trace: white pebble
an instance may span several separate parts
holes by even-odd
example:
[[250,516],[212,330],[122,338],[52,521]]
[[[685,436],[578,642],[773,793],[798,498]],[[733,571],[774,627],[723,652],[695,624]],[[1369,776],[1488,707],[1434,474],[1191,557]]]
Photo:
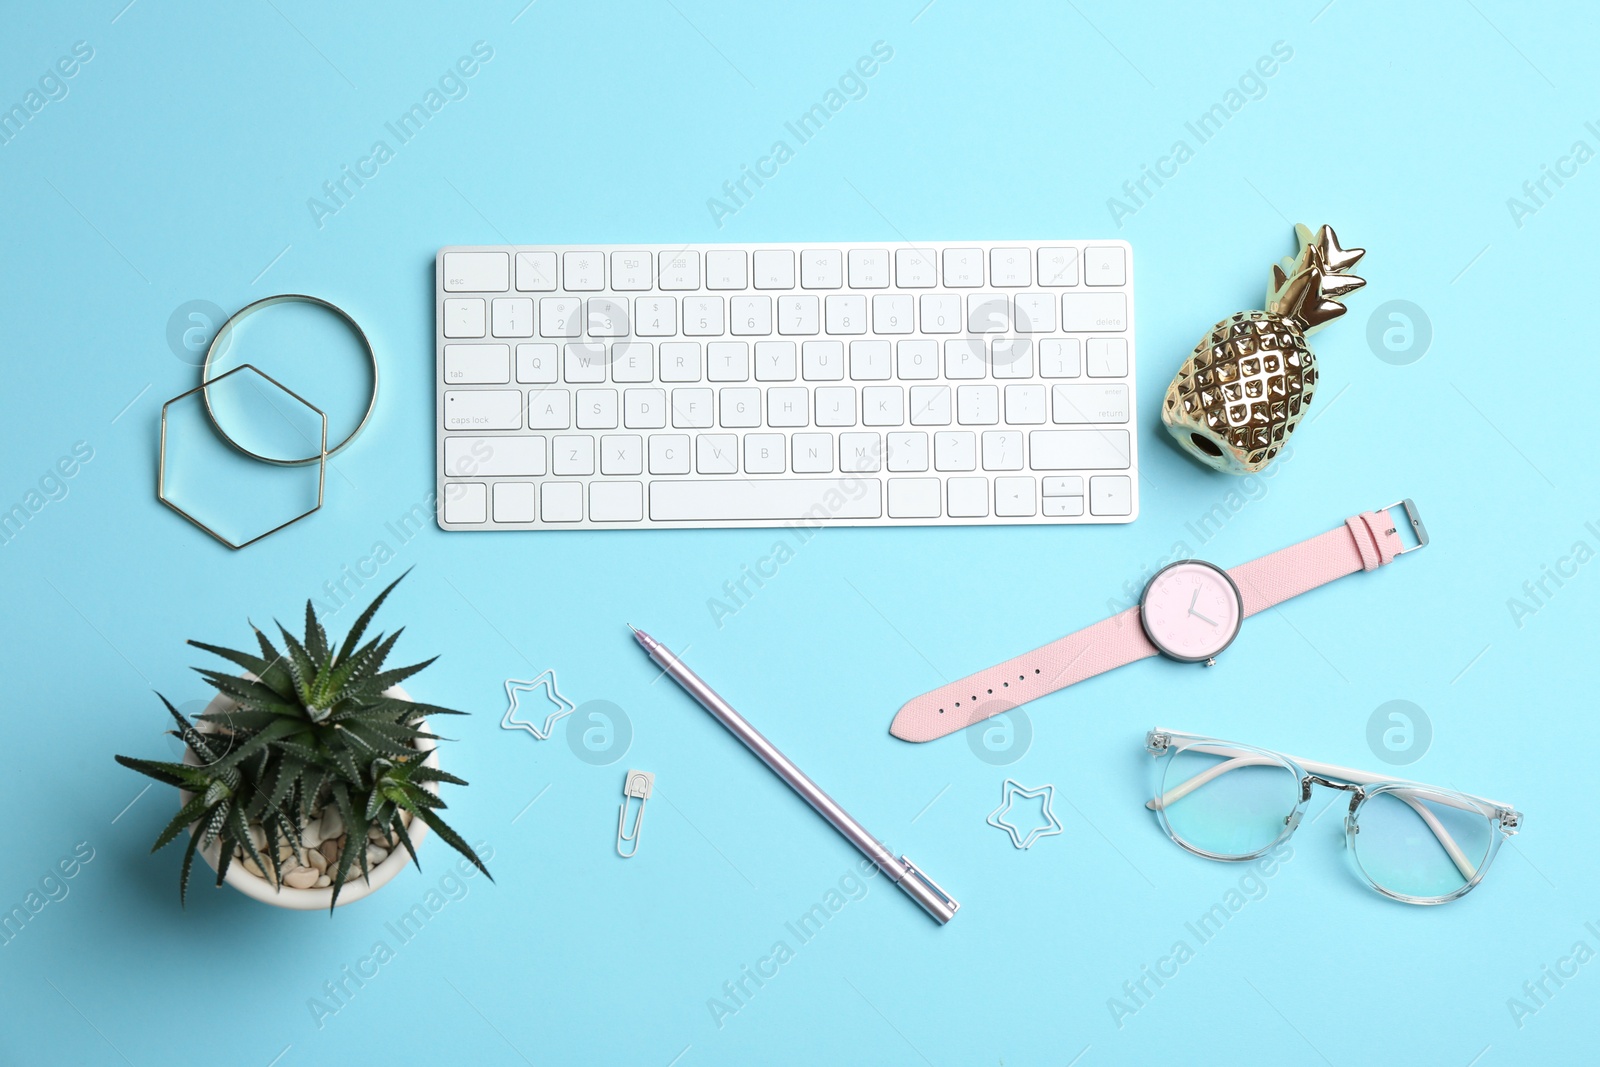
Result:
[[251,859],[247,857],[239,861],[241,866],[255,876],[259,878],[266,878],[259,866]]
[[323,840],[335,839],[346,831],[337,807],[330,806],[324,809],[321,817],[320,832]]
[[311,866],[315,867],[320,872],[326,871],[328,864],[327,859],[319,849],[313,848],[307,850],[306,857],[310,862]]
[[309,822],[302,831],[300,841],[303,847],[307,849],[315,849],[320,845],[323,839],[320,830],[320,822]]
[[266,839],[265,834],[261,826],[257,823],[253,823],[248,826],[248,833],[251,840],[258,852],[266,847]]
[[317,879],[314,885],[314,888],[325,888],[331,886],[331,878],[326,874],[322,874]]
[[283,881],[286,886],[298,889],[309,889],[314,886],[319,875],[315,869],[308,867],[298,867],[284,874]]
[[375,844],[370,844],[367,849],[366,856],[369,868],[374,867],[382,862],[387,858],[389,854],[388,850]]

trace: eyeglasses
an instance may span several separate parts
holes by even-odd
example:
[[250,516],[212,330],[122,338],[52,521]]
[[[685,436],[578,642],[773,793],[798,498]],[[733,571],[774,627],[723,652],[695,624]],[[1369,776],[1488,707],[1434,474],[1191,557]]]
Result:
[[1505,838],[1518,832],[1523,816],[1509,805],[1451,790],[1302,759],[1247,745],[1157,728],[1147,734],[1146,749],[1159,760],[1158,792],[1145,806],[1155,811],[1165,832],[1177,844],[1202,858],[1245,862],[1260,857],[1288,838],[1299,825],[1315,784],[1353,793],[1345,819],[1346,845],[1361,876],[1376,891],[1398,901],[1425,905],[1445,903],[1463,896],[1480,882]]

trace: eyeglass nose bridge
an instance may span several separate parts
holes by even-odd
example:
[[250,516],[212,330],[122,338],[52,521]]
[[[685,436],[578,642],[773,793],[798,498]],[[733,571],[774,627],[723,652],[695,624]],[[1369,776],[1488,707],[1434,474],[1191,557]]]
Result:
[[1313,784],[1353,793],[1351,811],[1366,796],[1364,786],[1348,782],[1333,780],[1319,775],[1307,773],[1301,779],[1301,802],[1310,800]]

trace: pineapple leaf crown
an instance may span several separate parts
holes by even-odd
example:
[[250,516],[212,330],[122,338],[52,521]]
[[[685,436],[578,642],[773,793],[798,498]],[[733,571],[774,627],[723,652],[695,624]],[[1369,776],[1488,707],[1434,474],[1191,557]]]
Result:
[[[281,886],[285,849],[303,861],[302,836],[314,813],[333,807],[345,826],[346,844],[328,866],[333,892],[330,910],[353,867],[368,878],[367,841],[371,828],[397,839],[416,862],[406,818],[418,819],[488,875],[476,853],[437,813],[447,806],[427,786],[443,782],[466,786],[461,778],[427,765],[418,743],[442,740],[418,726],[425,717],[465,714],[459,711],[398,698],[389,690],[434,662],[433,658],[408,666],[384,669],[402,630],[361,641],[379,607],[404,577],[404,573],[374,598],[336,649],[308,600],[303,639],[278,624],[283,650],[252,624],[259,652],[244,652],[191,640],[187,643],[242,667],[245,675],[195,668],[226,700],[220,710],[203,714],[193,723],[161,696],[177,727],[170,732],[188,747],[196,763],[147,760],[117,755],[118,763],[194,795],[159,834],[152,851],[159,850],[192,825],[180,873],[180,900],[184,899],[196,851],[220,841],[217,882],[221,886],[237,850]],[[264,847],[251,835],[251,821],[259,824]]]
[[1366,252],[1360,248],[1342,248],[1332,227],[1324,224],[1315,234],[1305,225],[1296,225],[1295,230],[1299,245],[1297,253],[1273,266],[1266,301],[1266,310],[1295,321],[1307,335],[1345,313],[1341,298],[1366,284],[1365,280],[1349,272]]

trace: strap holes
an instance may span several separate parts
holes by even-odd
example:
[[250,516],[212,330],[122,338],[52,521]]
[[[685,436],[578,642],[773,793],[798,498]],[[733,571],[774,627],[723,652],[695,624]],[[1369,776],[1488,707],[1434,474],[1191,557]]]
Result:
[[993,691],[992,688],[990,688],[986,690],[986,694],[992,695]]
[[1041,669],[1036,669],[1034,674],[1038,675],[1041,673]]

